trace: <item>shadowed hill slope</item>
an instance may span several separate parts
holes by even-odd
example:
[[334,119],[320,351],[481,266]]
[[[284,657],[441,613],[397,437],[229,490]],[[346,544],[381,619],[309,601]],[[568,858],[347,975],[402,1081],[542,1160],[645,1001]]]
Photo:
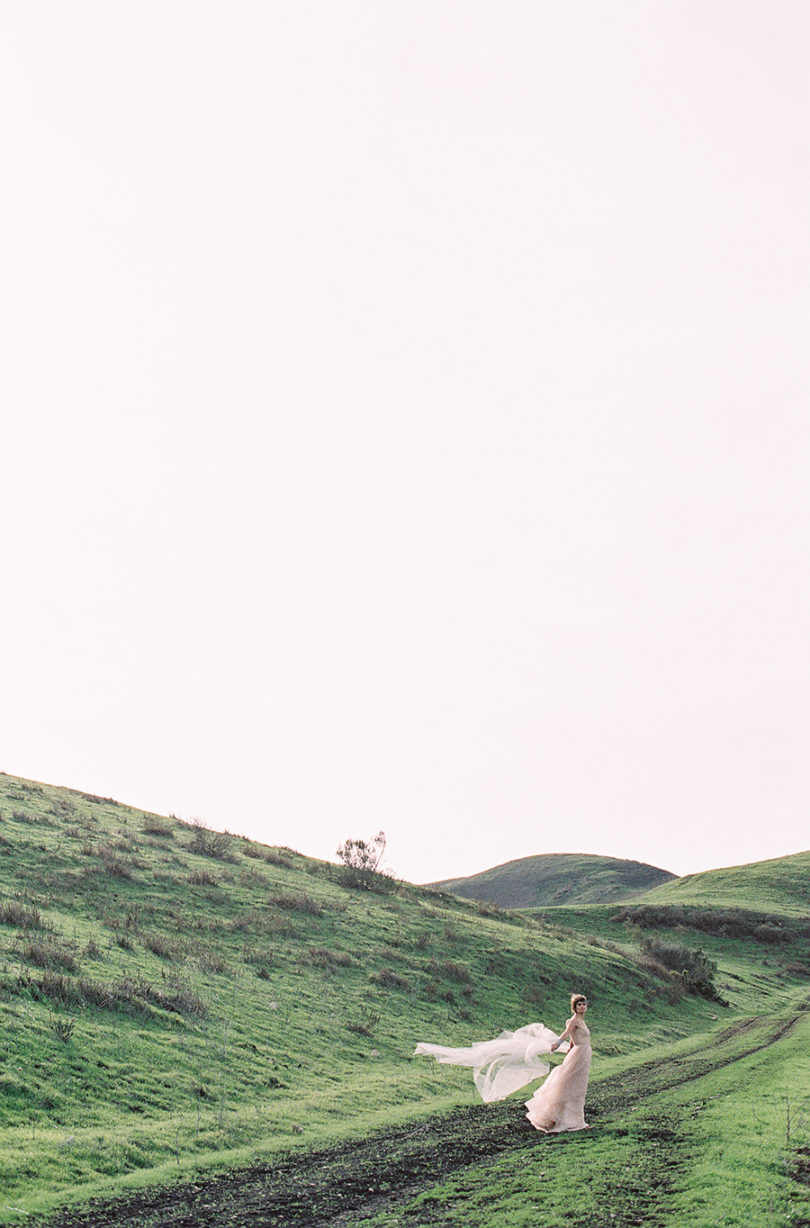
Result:
[[465,898],[479,900],[510,909],[572,904],[582,905],[629,901],[676,877],[667,871],[636,861],[584,854],[547,854],[517,859],[468,877],[440,881],[429,885]]

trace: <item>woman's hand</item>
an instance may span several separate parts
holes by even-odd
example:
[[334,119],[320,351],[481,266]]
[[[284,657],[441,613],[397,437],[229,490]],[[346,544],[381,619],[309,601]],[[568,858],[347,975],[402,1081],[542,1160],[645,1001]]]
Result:
[[558,1041],[555,1041],[551,1043],[550,1050],[551,1052],[555,1052],[557,1050],[559,1043]]

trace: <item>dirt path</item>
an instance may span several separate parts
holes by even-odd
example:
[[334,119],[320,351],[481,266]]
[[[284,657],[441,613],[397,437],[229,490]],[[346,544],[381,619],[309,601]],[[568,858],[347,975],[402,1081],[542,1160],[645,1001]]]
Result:
[[[381,1131],[341,1146],[282,1156],[269,1163],[206,1178],[182,1186],[162,1187],[113,1201],[95,1201],[38,1223],[49,1228],[280,1228],[345,1227],[404,1204],[420,1192],[473,1165],[479,1165],[506,1153],[552,1145],[554,1140],[538,1134],[527,1125],[520,1100],[500,1104],[474,1106],[416,1126]],[[650,1062],[593,1086],[588,1097],[589,1120],[596,1126],[663,1090],[686,1083],[768,1047],[784,1036],[801,1016],[778,1020],[744,1020],[719,1035],[710,1046],[668,1063]]]

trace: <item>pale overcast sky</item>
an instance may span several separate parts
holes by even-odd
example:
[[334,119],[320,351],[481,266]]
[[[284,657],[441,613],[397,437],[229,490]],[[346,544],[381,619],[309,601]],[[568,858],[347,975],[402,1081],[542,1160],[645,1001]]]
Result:
[[514,857],[581,850],[645,860],[681,873],[808,848],[810,329],[810,6],[803,0],[585,0],[192,0],[0,0],[0,103],[3,115],[2,426],[3,649],[0,768],[331,857],[343,838],[388,831],[390,866],[413,881],[473,872]]

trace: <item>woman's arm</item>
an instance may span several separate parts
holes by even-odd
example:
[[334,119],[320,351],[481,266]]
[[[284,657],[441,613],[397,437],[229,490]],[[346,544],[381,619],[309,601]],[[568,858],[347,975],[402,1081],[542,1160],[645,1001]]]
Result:
[[564,1032],[560,1035],[556,1041],[551,1044],[550,1049],[553,1053],[565,1040],[570,1039],[574,1028],[577,1024],[577,1018],[575,1014],[568,1021]]

